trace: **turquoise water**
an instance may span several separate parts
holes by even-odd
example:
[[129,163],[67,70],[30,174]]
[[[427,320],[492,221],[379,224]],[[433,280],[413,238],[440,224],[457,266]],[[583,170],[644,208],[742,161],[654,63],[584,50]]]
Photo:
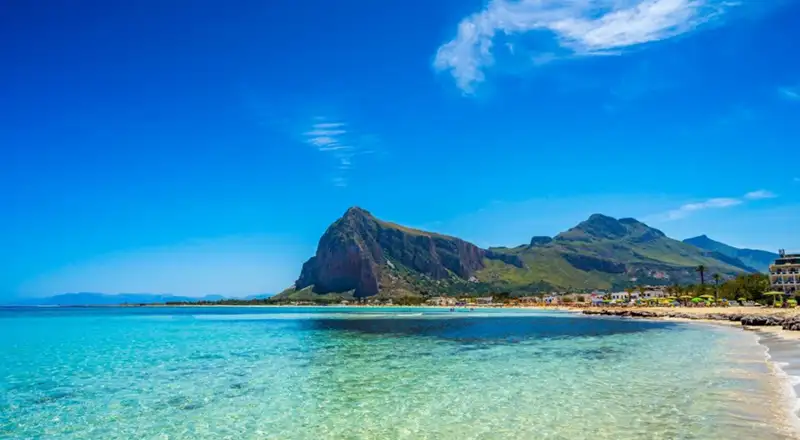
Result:
[[101,309],[0,309],[0,438],[93,439],[427,439],[704,439],[757,438],[765,440],[791,438],[786,382],[773,374],[756,335],[736,329],[679,323],[593,318],[557,313],[495,311],[453,312],[426,309],[244,308],[109,308]]

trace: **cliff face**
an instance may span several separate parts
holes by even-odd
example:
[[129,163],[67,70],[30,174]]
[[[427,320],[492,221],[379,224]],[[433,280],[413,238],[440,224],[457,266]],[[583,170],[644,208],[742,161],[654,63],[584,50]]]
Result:
[[399,264],[418,274],[427,276],[435,280],[448,278],[455,275],[465,280],[484,267],[483,259],[487,257],[486,251],[468,242],[452,237],[412,229],[379,220],[363,209],[354,207],[349,209],[342,217],[330,226],[320,240],[316,255],[305,263],[300,276],[295,285],[296,290],[314,286],[314,292],[321,293],[355,291],[355,296],[363,297],[377,294],[382,287],[381,280]]

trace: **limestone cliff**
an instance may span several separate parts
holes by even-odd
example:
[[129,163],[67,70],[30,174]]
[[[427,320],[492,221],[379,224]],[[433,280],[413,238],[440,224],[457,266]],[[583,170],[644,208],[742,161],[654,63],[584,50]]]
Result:
[[[466,281],[477,271],[484,268],[484,258],[497,258],[497,256],[461,239],[404,227],[377,219],[365,210],[354,206],[329,227],[320,240],[315,256],[305,263],[300,276],[295,285],[297,290],[312,286],[315,293],[324,293],[353,291],[356,297],[374,296],[382,289],[384,279],[392,278],[389,273],[397,270],[399,266],[419,276],[424,276],[434,280],[450,279],[454,276]],[[500,255],[504,259],[521,266],[522,262]]]

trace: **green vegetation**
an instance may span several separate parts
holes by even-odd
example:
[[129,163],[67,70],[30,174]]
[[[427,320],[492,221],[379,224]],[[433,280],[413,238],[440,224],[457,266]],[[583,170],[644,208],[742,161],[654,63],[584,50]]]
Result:
[[743,297],[745,300],[762,302],[766,301],[764,293],[768,291],[770,286],[768,275],[757,273],[759,274],[741,274],[725,282],[719,286],[719,297],[730,300],[737,300]]
[[503,282],[511,286],[539,283],[550,285],[559,290],[572,290],[577,291],[593,289],[618,290],[637,285],[674,283],[685,284],[695,280],[695,270],[702,266],[704,274],[708,268],[730,276],[743,272],[741,268],[714,258],[694,246],[667,237],[661,232],[633,219],[616,219],[594,214],[590,219],[548,241],[539,239],[535,246],[521,246],[513,248],[490,248],[493,252],[517,255],[522,259],[526,267],[516,268],[498,261],[486,261],[486,267],[476,273],[479,280],[490,283]]

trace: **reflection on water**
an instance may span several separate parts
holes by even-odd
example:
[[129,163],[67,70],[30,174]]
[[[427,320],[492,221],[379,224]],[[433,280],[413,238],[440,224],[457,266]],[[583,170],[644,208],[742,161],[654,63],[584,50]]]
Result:
[[781,422],[785,405],[753,335],[731,329],[660,322],[583,318],[570,315],[502,313],[452,315],[446,312],[423,313],[400,309],[377,315],[369,309],[351,317],[344,310],[240,309],[218,309],[112,309],[66,312],[48,311],[46,318],[33,312],[0,321],[0,332],[20,337],[1,339],[0,390],[0,438],[246,438],[303,439],[347,438],[674,439],[786,438]]

